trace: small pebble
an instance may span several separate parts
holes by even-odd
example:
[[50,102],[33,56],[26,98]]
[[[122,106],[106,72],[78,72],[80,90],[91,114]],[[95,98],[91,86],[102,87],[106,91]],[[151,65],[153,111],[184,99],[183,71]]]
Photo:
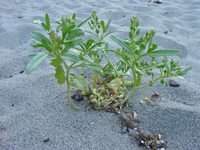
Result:
[[164,31],[164,34],[168,34],[168,31]]
[[162,143],[158,140],[157,142],[156,140],[156,144],[159,145]]
[[23,16],[18,16],[19,19],[23,18]]
[[161,134],[158,134],[158,138],[160,141],[161,138]]
[[179,87],[180,86],[177,82],[173,80],[169,80],[169,86],[174,87]]
[[84,98],[80,91],[76,91],[78,92],[76,93],[75,94],[71,96],[71,98],[77,101],[81,101],[85,99]]
[[146,146],[145,142],[142,140],[139,142],[139,146],[144,147],[142,146]]
[[159,93],[155,93],[153,94],[152,94],[150,98],[152,102],[161,102],[162,100],[161,95],[160,97]]
[[20,74],[24,73],[24,70],[23,70],[19,72]]
[[161,0],[154,0],[154,3],[158,4],[162,4],[164,2]]
[[166,143],[162,140],[160,140],[160,143],[162,144]]
[[47,138],[42,141],[45,142],[45,143],[49,141],[50,139],[51,138]]

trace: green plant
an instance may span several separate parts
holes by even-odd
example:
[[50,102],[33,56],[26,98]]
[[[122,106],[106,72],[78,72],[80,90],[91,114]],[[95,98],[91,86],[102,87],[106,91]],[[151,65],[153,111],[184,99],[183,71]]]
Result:
[[[146,34],[139,38],[137,37],[140,35],[139,22],[136,16],[131,19],[131,22],[129,36],[129,41],[128,39],[123,41],[118,38],[114,36],[111,37],[113,41],[114,41],[119,45],[121,46],[121,49],[113,50],[108,50],[114,52],[119,58],[119,60],[117,64],[117,68],[125,73],[129,72],[130,70],[133,77],[132,87],[143,88],[153,84],[157,81],[160,81],[162,85],[163,83],[164,85],[164,79],[168,77],[181,76],[186,74],[191,68],[192,67],[190,67],[183,69],[177,61],[167,59],[167,56],[172,56],[180,54],[180,51],[176,50],[161,50],[157,49],[157,44],[153,43],[153,38],[155,34],[155,31],[151,30],[151,31],[144,33]],[[151,80],[150,81],[146,83],[146,85],[141,86],[142,81],[142,77],[145,75],[151,76]],[[155,73],[159,71],[159,73]]]
[[84,31],[80,28],[89,18],[77,25],[76,22],[76,16],[74,13],[71,18],[63,18],[59,21],[57,23],[57,27],[55,31],[51,26],[50,21],[48,14],[46,14],[45,17],[45,22],[38,22],[39,24],[43,29],[46,33],[47,34],[43,34],[39,32],[32,32],[32,36],[35,42],[36,43],[32,46],[35,48],[41,47],[45,49],[45,50],[34,55],[33,57],[28,64],[26,68],[26,73],[28,74],[30,73],[38,67],[46,58],[50,58],[51,60],[51,64],[55,69],[55,73],[54,75],[60,85],[66,83],[67,89],[67,96],[69,103],[70,107],[77,108],[74,104],[70,96],[71,82],[74,77],[74,74],[72,70],[73,70],[78,67],[85,67],[92,68],[96,70],[98,70],[100,66],[99,65],[94,63],[92,59],[89,59],[84,57],[84,53],[77,48],[76,49],[73,47],[80,45],[83,41],[80,37],[84,35]]
[[[81,91],[84,96],[88,98],[93,108],[98,109],[114,110],[121,109],[122,107],[127,101],[129,97],[129,93],[126,87],[130,86],[134,89],[144,88],[158,81],[159,81],[163,84],[166,77],[179,76],[183,75],[192,68],[182,69],[177,61],[167,59],[167,56],[171,56],[179,54],[179,51],[175,50],[157,50],[157,45],[152,40],[155,33],[154,31],[148,31],[143,37],[138,37],[140,33],[138,19],[134,16],[131,21],[129,36],[129,40],[121,40],[115,36],[111,36],[112,40],[118,44],[121,48],[115,49],[109,47],[107,36],[113,33],[109,28],[111,20],[106,23],[98,18],[95,11],[94,11],[90,17],[78,24],[76,22],[76,16],[74,13],[71,18],[63,18],[57,22],[56,30],[52,28],[48,14],[45,15],[45,22],[36,21],[43,29],[46,33],[32,32],[32,36],[35,42],[33,46],[35,48],[43,48],[44,51],[31,55],[31,59],[26,68],[26,73],[29,74],[39,66],[46,58],[50,59],[52,65],[55,69],[54,76],[59,84],[66,84],[67,88],[67,97],[69,105],[73,108],[78,108],[73,102],[71,98],[70,91],[72,87]],[[83,71],[76,72],[78,68],[87,68],[92,71],[92,72],[88,80],[84,78],[85,74]],[[146,75],[150,76],[151,80],[143,84],[142,79]],[[111,53],[117,56],[117,62],[113,62],[110,57]],[[89,30],[84,30],[80,28],[88,24]],[[157,70],[160,72],[156,74]]]

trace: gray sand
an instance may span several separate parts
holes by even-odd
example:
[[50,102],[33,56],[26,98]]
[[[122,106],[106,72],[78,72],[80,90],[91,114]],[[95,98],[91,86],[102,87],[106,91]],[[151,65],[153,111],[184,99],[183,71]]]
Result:
[[[146,0],[101,0],[97,1],[93,0],[85,0],[81,1],[75,0],[54,0],[50,1],[44,0],[1,0],[0,3],[0,149],[5,150],[66,150],[70,149],[77,150],[83,149],[114,150],[135,150],[139,149],[136,143],[126,134],[121,134],[120,129],[121,125],[115,114],[95,111],[77,112],[68,108],[66,98],[64,86],[58,86],[55,81],[51,76],[52,68],[48,66],[48,61],[44,64],[31,75],[28,76],[19,72],[23,71],[27,63],[27,55],[34,51],[31,45],[30,34],[32,30],[37,29],[36,25],[32,24],[32,21],[38,18],[43,18],[45,12],[48,12],[52,20],[55,21],[62,16],[67,16],[77,11],[78,19],[86,18],[90,14],[92,10],[96,10],[101,18],[107,19],[112,18],[112,28],[122,31],[117,35],[123,38],[128,29],[130,18],[135,15],[139,17],[142,31],[153,29],[157,30],[157,35],[155,39],[162,48],[182,49],[182,55],[175,58],[180,61],[186,66],[192,66],[193,70],[183,79],[174,78],[181,86],[177,88],[169,87],[163,87],[157,84],[144,90],[137,91],[136,95],[129,100],[135,106],[132,110],[137,112],[140,119],[142,128],[154,133],[161,133],[163,137],[168,143],[168,150],[200,150],[200,80],[199,76],[200,70],[200,54],[199,50],[200,44],[200,2],[197,0],[163,0],[163,4],[155,4]],[[141,99],[153,93],[158,91],[164,98],[163,102],[158,106],[142,105],[139,103]],[[47,138],[51,139],[47,143],[42,142]],[[168,30],[167,34],[163,33]]]

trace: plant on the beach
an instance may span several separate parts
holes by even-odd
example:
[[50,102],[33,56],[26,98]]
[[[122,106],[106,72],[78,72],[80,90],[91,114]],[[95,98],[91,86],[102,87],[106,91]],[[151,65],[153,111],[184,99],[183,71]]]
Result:
[[[113,33],[114,32],[109,31],[111,20],[110,20],[106,23],[105,21],[101,20],[97,17],[96,12],[92,12],[91,19],[88,23],[90,30],[85,31],[95,37],[92,39],[90,36],[89,40],[84,43],[80,44],[83,51],[87,51],[87,55],[96,63],[97,63],[101,66],[101,70],[95,70],[91,68],[92,72],[92,74],[89,79],[90,91],[90,93],[83,92],[84,95],[87,95],[91,103],[93,108],[98,109],[106,109],[106,110],[119,107],[120,107],[120,109],[127,99],[123,93],[125,89],[125,85],[124,87],[120,82],[120,78],[118,78],[117,74],[119,74],[116,69],[115,64],[113,63],[108,55],[109,43],[104,39],[109,35]],[[104,57],[105,61],[103,62],[102,60]],[[77,87],[75,88],[79,89],[81,88]]]
[[[71,18],[63,18],[57,22],[56,30],[52,28],[48,14],[45,15],[45,22],[36,21],[43,29],[46,33],[36,32],[37,31],[32,32],[32,36],[35,42],[33,46],[35,48],[44,48],[44,51],[31,55],[31,59],[26,68],[26,73],[28,74],[35,70],[46,58],[50,58],[51,64],[55,69],[54,76],[59,84],[66,84],[67,88],[67,97],[69,105],[73,108],[78,108],[72,101],[70,91],[72,87],[80,91],[82,95],[88,98],[93,108],[97,109],[116,110],[121,109],[123,105],[127,102],[129,95],[128,86],[131,86],[133,90],[146,87],[158,81],[164,84],[164,79],[168,77],[177,76],[181,76],[188,72],[191,68],[182,69],[179,64],[179,63],[173,60],[168,60],[166,56],[171,56],[179,54],[179,51],[175,50],[158,50],[156,45],[152,40],[154,36],[155,32],[153,31],[146,32],[144,36],[140,37],[139,23],[137,17],[132,17],[131,22],[129,35],[129,39],[123,40],[111,35],[111,39],[121,47],[117,49],[111,48],[106,37],[114,32],[109,31],[111,20],[107,22],[98,19],[95,10],[90,17],[78,24],[76,22],[76,16],[74,13]],[[85,78],[86,74],[82,71],[77,72],[78,68],[87,68],[92,71],[88,79]],[[142,77],[146,75],[151,77],[150,81],[143,83]],[[82,28],[87,22],[90,30],[83,30]],[[111,57],[113,54],[117,56],[115,63]]]
[[55,30],[51,28],[50,20],[48,14],[46,14],[45,17],[45,22],[43,23],[42,24],[39,20],[38,22],[42,27],[46,33],[47,34],[43,34],[39,32],[32,32],[32,36],[35,42],[37,42],[32,46],[35,48],[41,47],[45,49],[46,50],[38,53],[31,59],[26,68],[26,73],[29,74],[35,69],[48,57],[51,59],[51,64],[55,69],[55,73],[54,75],[60,85],[66,83],[67,87],[67,96],[69,104],[71,107],[76,108],[76,107],[73,102],[70,95],[71,84],[72,80],[75,76],[72,70],[78,67],[85,67],[92,68],[96,70],[100,69],[99,65],[94,63],[92,59],[85,58],[83,53],[78,49],[71,49],[74,47],[80,45],[83,41],[80,37],[84,35],[84,31],[80,28],[89,18],[85,20],[81,23],[80,24],[76,24],[76,16],[74,13],[71,18],[63,18],[59,21],[57,23],[57,27],[55,32]]
[[[191,67],[185,69],[181,68],[180,64],[172,59],[171,60],[167,59],[167,56],[172,56],[180,54],[180,51],[176,50],[161,50],[157,49],[157,44],[153,42],[153,38],[156,32],[152,30],[145,33],[142,37],[137,37],[140,35],[139,22],[137,17],[132,17],[131,22],[129,34],[129,40],[127,39],[123,41],[118,38],[114,36],[111,36],[112,40],[118,44],[121,48],[116,50],[109,50],[115,53],[119,58],[119,60],[117,64],[117,67],[125,73],[129,72],[130,71],[133,78],[133,81],[128,83],[131,85],[135,88],[137,89],[139,88],[143,88],[153,84],[157,81],[160,81],[161,84],[165,84],[164,79],[168,77],[181,76],[187,73],[191,68]],[[146,80],[146,85],[141,86],[142,80],[143,75],[147,75],[151,77],[150,81],[148,83]]]

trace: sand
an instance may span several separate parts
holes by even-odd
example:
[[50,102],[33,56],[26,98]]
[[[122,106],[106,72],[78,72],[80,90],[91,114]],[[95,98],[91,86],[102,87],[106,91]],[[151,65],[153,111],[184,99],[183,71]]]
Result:
[[[31,75],[27,75],[23,72],[28,60],[27,55],[35,51],[31,46],[31,39],[30,35],[31,31],[39,28],[32,21],[39,18],[43,18],[45,12],[49,13],[50,17],[54,22],[62,16],[68,16],[77,11],[78,19],[80,20],[89,16],[92,10],[96,10],[101,18],[108,20],[110,17],[112,20],[112,29],[123,31],[117,35],[123,38],[128,30],[129,22],[130,18],[135,15],[139,17],[142,31],[146,31],[150,29],[154,29],[158,32],[155,40],[161,48],[172,48],[181,50],[182,54],[175,58],[180,61],[185,66],[192,66],[193,70],[183,79],[173,78],[181,85],[178,88],[166,87],[157,84],[144,90],[137,91],[135,96],[131,97],[129,102],[136,106],[131,109],[137,112],[140,119],[142,128],[154,133],[161,133],[164,140],[167,141],[169,150],[200,150],[200,75],[200,54],[199,50],[200,44],[200,2],[197,0],[163,0],[163,4],[156,4],[147,0],[101,0],[97,1],[93,0],[48,0],[1,0],[0,3],[0,150],[71,150],[91,150],[95,149],[100,150],[135,150],[139,149],[136,143],[126,134],[122,134],[120,131],[121,124],[115,114],[97,111],[76,112],[67,106],[65,91],[65,87],[57,85],[54,79],[51,75],[52,69],[47,62],[45,63]],[[155,92],[159,92],[163,96],[164,100],[158,106],[144,105],[140,105],[140,100],[146,96],[150,95]],[[49,138],[48,142],[42,141]]]

